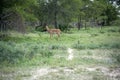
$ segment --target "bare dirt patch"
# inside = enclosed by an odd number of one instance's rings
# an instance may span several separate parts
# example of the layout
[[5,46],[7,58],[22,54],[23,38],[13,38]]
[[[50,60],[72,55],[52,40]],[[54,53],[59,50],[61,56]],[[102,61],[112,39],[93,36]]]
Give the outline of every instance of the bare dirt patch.
[[74,57],[73,52],[74,50],[70,48],[68,48],[67,53],[68,51],[69,56],[68,54],[67,60],[72,60]]

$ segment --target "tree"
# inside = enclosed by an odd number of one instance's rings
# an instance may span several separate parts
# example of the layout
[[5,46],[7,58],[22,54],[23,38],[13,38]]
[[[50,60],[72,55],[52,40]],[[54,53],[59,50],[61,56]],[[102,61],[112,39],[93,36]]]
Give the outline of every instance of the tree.
[[[116,7],[116,6],[113,5],[113,3],[114,1],[119,2],[119,0],[98,0],[98,1],[101,5],[102,3],[104,7],[102,12],[100,16],[105,16],[104,22],[105,20],[106,24],[106,25],[110,25],[110,21],[111,22],[117,19],[118,17],[118,11]],[[118,4],[118,3],[117,2],[117,4]]]
[[46,1],[42,0],[38,0],[39,2],[38,8],[37,9],[39,10],[35,11],[40,14],[37,14],[38,18],[39,18],[40,22],[45,22],[49,24],[52,24],[56,27],[54,28],[58,28],[58,26],[59,24],[64,25],[69,25],[67,24],[71,22],[73,18],[75,18],[77,12],[76,12],[78,8],[79,2],[81,1],[77,0],[70,0],[72,1],[66,0],[48,0]]
[[108,0],[111,1],[112,5],[114,2],[118,5],[120,5],[120,0]]
[[30,7],[32,4],[33,6],[34,0],[18,0],[20,1],[14,0],[10,0],[12,1],[6,0],[1,0],[0,11],[0,30],[3,31],[10,29],[13,29],[20,28],[16,30],[21,31],[23,32],[24,28],[24,19],[26,14],[28,14],[28,12],[31,13],[27,10],[31,10],[27,8]]
[[105,10],[105,14],[107,17],[107,25],[110,25],[110,21],[111,22],[117,19],[118,12],[117,12],[115,7],[110,5],[106,7],[108,8]]

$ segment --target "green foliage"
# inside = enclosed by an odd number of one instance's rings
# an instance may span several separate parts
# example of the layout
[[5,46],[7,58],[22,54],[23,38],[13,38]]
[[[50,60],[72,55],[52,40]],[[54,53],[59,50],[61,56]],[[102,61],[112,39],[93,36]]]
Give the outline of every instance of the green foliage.
[[[78,50],[95,49],[120,49],[119,34],[119,27],[118,27],[112,26],[114,27],[105,27],[101,29],[95,28],[90,28],[86,30],[81,28],[81,30],[80,31],[76,31],[76,29],[71,29],[72,33],[70,34],[66,33],[62,33],[60,38],[57,41],[56,39],[57,35],[54,35],[50,40],[49,35],[49,34],[45,32],[37,32],[25,34],[24,35],[19,33],[14,32],[10,32],[10,35],[6,36],[7,37],[0,41],[0,54],[1,58],[0,61],[1,63],[18,64],[16,63],[21,64],[21,63],[27,65],[27,64],[34,65],[41,65],[45,63],[46,64],[51,64],[51,61],[50,61],[53,56],[59,54],[63,55],[64,53],[65,57],[67,54],[65,54],[67,50],[67,48],[71,47]],[[64,62],[63,64],[65,65]]]
[[109,29],[108,32],[118,32],[114,29]]
[[67,25],[63,25],[59,24],[59,28],[61,31],[65,31],[65,32],[70,30],[70,27],[72,26]]
[[[19,33],[13,32],[8,32],[11,34],[6,37],[6,41],[0,41],[0,73],[6,76],[2,76],[0,79],[6,80],[8,78],[12,80],[21,79],[31,79],[32,76],[33,78],[33,73],[38,73],[45,70],[45,72],[48,71],[48,74],[42,76],[37,75],[39,79],[46,80],[50,79],[51,80],[56,79],[60,80],[62,79],[66,80],[70,80],[77,77],[77,79],[86,79],[83,77],[81,78],[80,76],[87,76],[86,80],[92,79],[95,80],[105,79],[109,79],[112,77],[109,77],[103,74],[103,69],[107,72],[113,72],[118,70],[116,69],[111,69],[120,65],[120,40],[119,36],[120,36],[119,32],[119,27],[111,26],[113,27],[103,27],[102,29],[98,28],[90,28],[86,30],[82,27],[79,31],[76,29],[71,29],[72,33],[70,34],[66,33],[62,33],[60,38],[56,41],[56,35],[54,35],[50,40],[49,35],[49,34],[45,32],[36,32],[24,34],[24,35]],[[73,56],[72,60],[67,59],[70,57],[71,52]],[[116,78],[116,76],[112,79],[119,79],[118,75]],[[63,74],[67,74],[68,79],[67,77]],[[12,77],[8,76],[12,74]],[[56,70],[57,72],[59,74],[56,74]],[[71,51],[68,50],[70,49]]]
[[110,49],[115,48],[116,49],[120,49],[120,43],[115,43],[107,44],[105,43],[101,45],[100,44],[101,48],[106,48]]
[[[90,35],[93,37],[98,36],[98,34],[94,34],[96,33]],[[102,33],[102,32],[101,31],[101,33]]]
[[73,48],[78,49],[114,49],[112,48],[116,49],[120,49],[120,44],[119,39],[118,35],[119,37],[119,27],[112,26],[114,27],[107,27],[100,30],[92,29],[92,28],[88,30],[82,31],[84,30],[79,31],[81,32],[80,35],[80,39],[75,41],[74,42],[72,45]]
[[120,28],[115,26],[113,27],[111,27],[105,31],[109,32],[107,33],[115,33],[120,32]]
[[53,56],[53,53],[48,50],[41,50],[40,53],[42,58],[46,57],[49,58],[51,56]]
[[42,26],[37,26],[35,30],[38,31],[42,32],[46,30],[46,28]]
[[111,49],[115,48],[116,49],[120,49],[120,43],[113,43],[109,44],[111,43],[98,44],[93,43],[89,44],[79,44],[77,43],[72,46],[72,47],[76,49]]
[[7,62],[5,63],[13,64],[18,63],[25,60],[26,61],[27,60],[31,60],[37,57],[43,58],[47,57],[48,58],[54,54],[49,50],[45,50],[47,49],[47,47],[43,48],[42,46],[38,46],[38,44],[34,44],[34,46],[32,43],[32,45],[29,43],[18,45],[12,42],[6,42],[8,43],[1,41],[0,44],[1,48],[0,46],[0,62],[2,63]]
[[12,63],[16,63],[24,56],[24,52],[19,49],[16,49],[15,46],[16,46],[15,43],[9,42],[8,43],[0,42],[0,47],[1,45],[0,50],[0,62],[2,63],[3,62],[7,62],[11,64]]
[[0,32],[0,41],[3,40],[4,40],[9,37],[8,35],[10,34],[6,33]]
[[62,45],[54,44],[56,45],[52,45],[48,48],[50,49],[53,50],[57,50],[55,49],[60,50],[66,50],[66,47]]
[[68,24],[71,20],[72,21],[73,18],[77,18],[76,17],[77,12],[75,11],[78,11],[79,5],[81,5],[81,1],[77,0],[70,1],[68,0],[52,0],[48,1],[48,2],[43,0],[39,0],[38,2],[38,6],[37,4],[35,10],[34,8],[35,15],[39,20],[40,21],[42,26],[45,24],[43,23],[54,24],[54,25],[57,29],[56,25],[60,24],[60,23],[64,24]]
[[[119,25],[119,23],[120,21],[113,21],[116,20],[118,17],[118,10],[120,10],[114,7],[110,2],[109,4],[109,0],[107,1],[103,1],[97,0],[98,1],[93,1],[85,0],[87,1],[73,0],[72,1],[66,0],[48,0],[48,2],[43,0],[19,0],[21,1],[11,0],[13,1],[2,0],[1,3],[2,4],[0,7],[0,14],[2,15],[1,18],[3,22],[1,22],[1,25],[6,25],[6,23],[3,23],[4,21],[5,20],[9,22],[14,23],[14,22],[16,23],[11,26],[7,23],[6,30],[9,25],[11,29],[15,28],[12,26],[16,26],[15,27],[20,25],[19,29],[21,29],[23,27],[19,24],[23,24],[25,20],[25,22],[30,22],[34,21],[37,22],[39,21],[42,26],[45,24],[51,24],[55,26],[56,28],[59,26],[56,25],[61,24],[68,24],[72,22],[78,22],[85,21],[85,23],[90,20],[96,22],[96,20],[107,22],[104,24],[113,25]],[[70,29],[69,28],[70,26],[65,25],[61,25],[58,27],[60,27],[62,31],[66,31]],[[40,31],[44,31],[44,28],[40,27],[36,30]],[[11,15],[12,12],[19,14],[16,16]],[[13,19],[17,18],[18,15],[19,17],[19,19],[13,20],[11,19],[15,18]],[[4,19],[2,18],[6,16],[8,16]],[[22,19],[21,22],[18,20]],[[17,23],[17,21],[19,22],[21,23]],[[30,26],[32,25],[28,25],[26,26]],[[82,24],[84,24],[83,22]],[[9,19],[11,20],[8,20]]]
[[119,66],[120,62],[120,53],[119,53],[115,50],[114,49],[114,53],[113,53],[109,56],[115,60],[114,62],[118,64]]
[[6,0],[2,0],[1,3],[3,5],[0,5],[0,16],[1,14],[0,19],[0,31],[1,31],[16,30],[23,33],[25,32],[25,21],[35,21],[38,19],[34,16],[33,12],[34,11],[30,8],[35,5],[36,0],[24,0],[26,1],[22,0],[17,1],[15,0],[10,0],[12,1]]
[[110,24],[114,26],[119,26],[120,24],[120,19],[118,19],[116,20],[111,22]]
[[99,47],[99,45],[93,44],[86,44],[88,45],[82,44],[75,44],[74,43],[73,48],[78,49],[98,49]]

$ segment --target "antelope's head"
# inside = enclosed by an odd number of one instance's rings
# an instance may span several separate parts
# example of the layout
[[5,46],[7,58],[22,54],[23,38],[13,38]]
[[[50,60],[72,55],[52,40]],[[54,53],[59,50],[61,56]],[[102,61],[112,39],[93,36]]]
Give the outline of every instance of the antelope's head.
[[46,26],[46,29],[49,30],[48,26]]

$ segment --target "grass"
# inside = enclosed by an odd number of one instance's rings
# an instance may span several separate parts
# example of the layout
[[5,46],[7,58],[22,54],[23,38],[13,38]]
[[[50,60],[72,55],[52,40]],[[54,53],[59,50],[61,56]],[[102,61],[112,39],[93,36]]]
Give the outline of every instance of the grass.
[[[120,49],[120,41],[119,43],[120,38],[117,36],[120,36],[119,33],[119,27],[104,27],[106,28],[102,28],[102,30],[98,28],[90,28],[86,30],[82,29],[83,30],[78,31],[74,29],[69,32],[73,32],[71,34],[67,33],[62,33],[61,37],[58,41],[56,38],[56,34],[53,39],[49,39],[49,37],[48,33],[34,32],[35,33],[22,34],[14,32],[11,33],[9,32],[10,33],[9,36],[8,36],[3,39],[5,41],[0,41],[0,43],[1,49],[0,47],[1,57],[0,59],[3,64],[5,60],[5,62],[14,63],[14,62],[16,63],[20,61],[21,61],[21,59],[25,59],[26,57],[28,61],[30,59],[36,58],[36,56],[42,57],[46,56],[49,57],[57,53],[60,53],[57,51],[61,50],[62,51],[67,50],[68,47],[72,47],[72,48],[81,50],[81,49],[85,50],[83,49]],[[56,49],[56,53],[55,51]]]
[[[97,28],[90,28],[86,30],[84,29],[79,30],[73,29],[70,31],[66,33],[62,33],[60,38],[57,41],[57,35],[55,35],[51,40],[49,34],[46,32],[36,32],[24,34],[22,34],[15,32],[9,32],[9,34],[0,41],[0,69],[1,67],[0,72],[2,75],[6,75],[6,77],[0,75],[0,80],[7,80],[9,76],[11,80],[21,80],[24,78],[28,78],[32,76],[31,71],[32,73],[32,69],[39,67],[39,68],[44,67],[54,68],[58,70],[58,72],[50,72],[46,75],[39,77],[38,76],[38,80],[74,80],[74,78],[76,78],[76,80],[82,79],[81,80],[101,80],[111,79],[111,77],[104,75],[101,71],[101,69],[96,70],[91,72],[90,71],[86,71],[86,68],[91,67],[96,67],[101,66],[106,67],[109,69],[111,67],[115,68],[116,66],[118,67],[120,63],[120,58],[119,60],[120,54],[120,36],[119,32],[120,28],[115,26],[111,26],[113,27],[105,27],[101,29]],[[72,61],[67,60],[68,55],[69,56],[68,52],[68,48],[72,48],[73,49],[74,57]],[[66,68],[68,68],[68,70],[73,70],[74,72],[73,73],[69,72],[65,72]],[[16,73],[20,71],[22,73]],[[11,75],[11,76],[8,75],[12,74]]]

